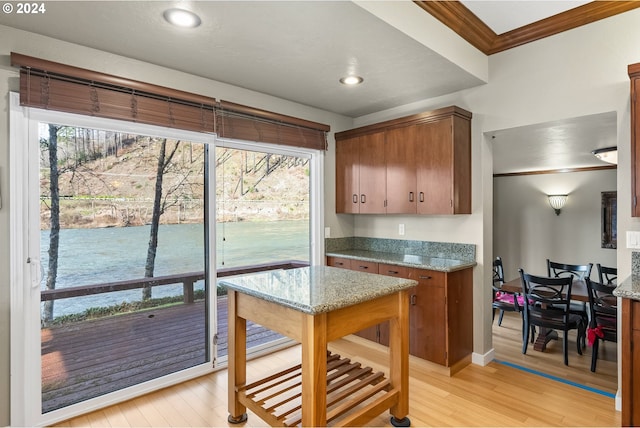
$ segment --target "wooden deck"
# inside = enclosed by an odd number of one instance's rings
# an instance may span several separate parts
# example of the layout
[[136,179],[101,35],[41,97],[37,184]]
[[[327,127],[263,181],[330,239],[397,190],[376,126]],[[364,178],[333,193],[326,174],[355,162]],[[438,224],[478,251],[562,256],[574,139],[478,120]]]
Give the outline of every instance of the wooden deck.
[[[63,326],[42,329],[42,404],[44,413],[191,367],[205,362],[207,345],[205,318],[205,309],[203,301],[189,304],[181,304],[167,308],[149,310],[115,316]],[[227,300],[225,296],[218,298],[218,356],[227,355]],[[247,347],[251,347],[278,339],[280,335],[255,324],[247,322]]]

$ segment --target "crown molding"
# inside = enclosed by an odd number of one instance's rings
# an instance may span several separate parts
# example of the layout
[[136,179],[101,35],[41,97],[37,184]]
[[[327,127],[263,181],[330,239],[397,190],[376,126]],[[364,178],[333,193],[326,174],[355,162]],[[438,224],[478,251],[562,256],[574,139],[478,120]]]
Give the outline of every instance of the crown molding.
[[446,1],[414,0],[416,4],[454,31],[469,43],[485,54],[489,55],[507,50],[537,40],[625,12],[640,7],[640,1],[594,1],[550,17],[499,35],[478,18],[458,0]]

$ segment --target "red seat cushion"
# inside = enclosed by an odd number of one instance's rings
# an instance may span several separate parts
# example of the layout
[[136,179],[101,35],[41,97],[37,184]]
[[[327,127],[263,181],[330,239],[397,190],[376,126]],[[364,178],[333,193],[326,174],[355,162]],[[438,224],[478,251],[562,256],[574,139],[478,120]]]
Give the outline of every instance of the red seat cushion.
[[[494,300],[506,303],[510,303],[513,304],[514,300],[514,295],[510,293],[498,292],[497,292]],[[524,300],[523,296],[519,295],[518,294],[517,299],[519,305],[522,306],[524,305]]]

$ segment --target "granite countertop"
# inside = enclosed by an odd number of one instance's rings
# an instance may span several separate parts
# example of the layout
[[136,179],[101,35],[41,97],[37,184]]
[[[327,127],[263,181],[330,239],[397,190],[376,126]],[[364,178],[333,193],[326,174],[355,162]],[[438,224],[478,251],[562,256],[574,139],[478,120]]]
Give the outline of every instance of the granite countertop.
[[640,300],[640,275],[632,275],[620,283],[616,288],[613,293],[615,296],[637,300]]
[[270,271],[224,278],[218,281],[219,284],[234,290],[260,298],[312,315],[332,311],[396,292],[417,285],[416,281],[325,266],[312,266],[293,269]]
[[472,267],[478,264],[474,261],[469,261],[445,258],[415,255],[402,254],[364,250],[339,250],[341,251],[327,252],[326,256],[342,257],[372,262],[384,263],[409,267],[432,270],[436,271],[451,272]]

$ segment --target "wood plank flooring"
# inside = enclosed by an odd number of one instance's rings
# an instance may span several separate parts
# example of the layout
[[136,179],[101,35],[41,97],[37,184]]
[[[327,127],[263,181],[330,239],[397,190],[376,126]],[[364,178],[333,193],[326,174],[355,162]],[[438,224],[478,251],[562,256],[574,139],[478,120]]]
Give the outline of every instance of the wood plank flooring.
[[617,344],[609,342],[600,342],[599,355],[595,373],[590,372],[592,349],[589,345],[583,351],[583,356],[577,353],[575,341],[577,336],[575,330],[569,333],[569,350],[568,354],[569,366],[563,365],[562,344],[562,332],[558,341],[550,341],[545,352],[535,351],[530,343],[526,354],[521,353],[521,319],[519,313],[509,312],[504,315],[502,326],[498,327],[498,318],[497,313],[493,326],[493,343],[496,354],[496,359],[508,362],[583,385],[615,394],[617,390]]
[[[411,356],[410,361],[410,417],[413,426],[620,426],[620,414],[614,410],[614,399],[597,393],[494,362],[484,367],[471,364],[450,378],[442,368]],[[55,426],[90,427],[117,427],[227,426],[227,370],[217,372],[61,423]],[[550,374],[572,377],[579,383],[613,391],[617,388],[611,379],[615,377],[615,344],[607,343],[595,375],[589,371],[590,347],[583,357],[577,357],[574,346],[569,358],[569,369],[562,364],[561,343],[552,343],[547,352],[539,353],[531,349],[525,357],[520,353],[519,318],[506,316],[503,326],[499,327],[494,323],[494,341],[498,359],[514,359],[517,364],[540,370],[546,369]],[[387,349],[353,336],[330,343],[331,351],[359,362],[376,370],[387,371]],[[248,382],[290,366],[300,359],[300,346],[295,346],[249,362],[247,369]],[[249,419],[242,427],[264,427],[265,423],[249,411]],[[390,426],[387,412],[371,421],[367,426]]]

